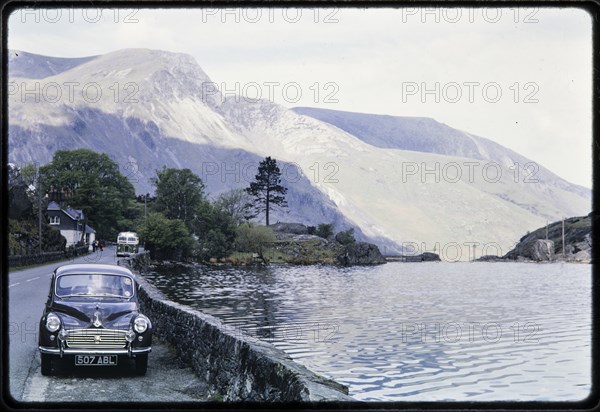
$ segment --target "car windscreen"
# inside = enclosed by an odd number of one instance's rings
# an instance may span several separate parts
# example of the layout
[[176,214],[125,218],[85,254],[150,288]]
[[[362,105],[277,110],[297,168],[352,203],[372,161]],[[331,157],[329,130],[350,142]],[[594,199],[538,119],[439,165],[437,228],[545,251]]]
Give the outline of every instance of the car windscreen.
[[62,275],[57,278],[55,292],[58,297],[79,296],[103,296],[110,297],[129,298],[133,296],[134,290],[132,279],[126,276],[106,274],[70,274],[66,275]]

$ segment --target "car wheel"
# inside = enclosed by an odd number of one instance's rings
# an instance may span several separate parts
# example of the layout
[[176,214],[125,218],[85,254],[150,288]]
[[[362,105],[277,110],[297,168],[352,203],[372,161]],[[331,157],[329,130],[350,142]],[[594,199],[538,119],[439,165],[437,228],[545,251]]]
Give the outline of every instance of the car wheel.
[[137,355],[135,359],[135,370],[137,375],[145,375],[147,370],[148,356],[147,354],[143,354],[141,355]]
[[41,354],[41,371],[42,375],[46,376],[50,376],[52,373],[52,359],[50,355],[46,354]]

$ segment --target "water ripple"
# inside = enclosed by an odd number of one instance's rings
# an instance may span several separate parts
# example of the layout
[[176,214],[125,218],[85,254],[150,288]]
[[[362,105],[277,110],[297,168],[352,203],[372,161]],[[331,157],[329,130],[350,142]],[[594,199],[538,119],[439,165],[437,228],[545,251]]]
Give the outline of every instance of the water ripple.
[[247,336],[268,341],[285,351],[296,361],[323,375],[348,385],[352,396],[365,401],[474,400],[579,400],[588,396],[591,385],[591,267],[587,265],[569,265],[434,263],[414,264],[391,263],[383,266],[340,269],[328,266],[244,268],[159,268],[147,278],[172,299],[218,317]]

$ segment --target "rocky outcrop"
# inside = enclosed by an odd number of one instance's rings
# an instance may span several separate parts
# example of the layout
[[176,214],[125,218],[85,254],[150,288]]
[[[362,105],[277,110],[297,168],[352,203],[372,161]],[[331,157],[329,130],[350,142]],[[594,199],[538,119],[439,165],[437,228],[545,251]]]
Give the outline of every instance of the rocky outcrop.
[[306,225],[299,223],[294,223],[278,222],[275,224],[270,226],[274,232],[280,232],[300,235],[304,235],[308,234],[308,228]]
[[405,262],[409,263],[416,262],[426,262],[441,261],[441,260],[438,254],[430,252],[423,252],[422,254],[410,255],[387,256],[385,261],[396,262]]
[[567,245],[565,248],[565,257],[568,259],[580,261],[591,261],[591,248],[592,244],[591,237],[591,233],[587,233],[584,237],[582,241]]
[[554,242],[550,240],[537,239],[532,245],[530,249],[526,251],[525,257],[531,258],[532,260],[539,261],[550,261],[554,260]]
[[291,233],[281,231],[290,227],[297,231],[301,231],[300,224],[292,224],[287,223],[279,225],[286,225],[279,227],[280,231],[275,233],[277,241],[273,244],[273,248],[283,255],[282,262],[293,264],[336,264],[345,266],[358,265],[373,265],[386,263],[385,259],[376,245],[370,243],[353,241],[346,245],[341,243],[333,237],[326,239],[315,235]]
[[[234,401],[290,402],[336,401],[355,401],[348,394],[348,387],[314,373],[303,366],[294,362],[289,356],[269,343],[252,338],[229,326],[214,317],[180,304],[170,301],[138,273],[136,277],[140,287],[138,296],[142,312],[150,317],[155,335],[175,348],[179,360],[191,366],[197,375],[207,382],[208,398],[213,400]],[[140,254],[130,258],[118,260],[120,265],[127,266],[139,272],[147,262],[147,258]]]
[[337,260],[339,264],[344,266],[357,265],[374,265],[387,263],[377,246],[363,242],[355,242],[345,246],[341,254],[338,255]]
[[592,214],[586,216],[569,218],[565,220],[565,249],[563,255],[562,242],[562,221],[555,222],[549,225],[546,240],[546,227],[540,228],[522,237],[517,245],[502,258],[516,260],[550,261],[559,260],[586,262],[591,262],[591,226]]
[[499,256],[493,255],[484,255],[474,260],[476,262],[506,262],[507,259]]

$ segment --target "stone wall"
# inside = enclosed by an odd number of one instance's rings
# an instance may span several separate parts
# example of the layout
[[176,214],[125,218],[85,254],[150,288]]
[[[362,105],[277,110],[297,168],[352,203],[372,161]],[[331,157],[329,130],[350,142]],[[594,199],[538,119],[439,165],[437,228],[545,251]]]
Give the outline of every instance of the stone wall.
[[147,254],[142,253],[130,258],[120,260],[119,264],[130,268],[137,273],[140,286],[139,297],[142,312],[151,319],[155,336],[176,348],[178,358],[185,363],[191,365],[198,376],[206,381],[210,398],[232,401],[302,402],[325,401],[356,401],[347,395],[349,388],[336,382],[317,375],[303,366],[296,363],[286,354],[269,343],[250,338],[241,334],[214,317],[203,313],[187,306],[170,301],[159,291],[140,275],[149,259]]
[[65,250],[26,254],[14,255],[9,255],[8,260],[9,267],[15,267],[26,266],[36,264],[40,264],[65,259],[71,259],[88,253],[88,246],[83,246],[79,247],[70,247]]

